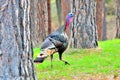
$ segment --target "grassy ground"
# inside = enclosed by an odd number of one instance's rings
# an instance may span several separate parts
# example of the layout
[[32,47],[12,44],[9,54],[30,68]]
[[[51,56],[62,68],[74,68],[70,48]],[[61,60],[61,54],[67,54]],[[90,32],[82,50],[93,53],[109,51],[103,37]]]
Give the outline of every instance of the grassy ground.
[[[115,39],[117,40],[111,40],[107,41],[99,42],[99,47],[95,49],[68,49],[63,55],[63,59],[67,60],[70,64],[71,65],[64,65],[64,63],[58,60],[58,56],[57,52],[54,56],[53,64],[53,68],[51,70],[51,64],[49,56],[42,64],[35,64],[36,73],[37,73],[38,80],[92,80],[109,80],[114,78],[116,80],[120,80],[119,74],[120,70],[120,39]],[[34,48],[34,53],[35,53],[34,57],[39,53],[39,49],[37,47],[35,50]]]

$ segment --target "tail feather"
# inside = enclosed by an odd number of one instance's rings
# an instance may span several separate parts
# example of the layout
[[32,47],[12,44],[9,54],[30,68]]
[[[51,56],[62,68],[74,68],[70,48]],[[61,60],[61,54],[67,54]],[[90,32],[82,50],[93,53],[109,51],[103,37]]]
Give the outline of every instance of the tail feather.
[[36,63],[42,63],[43,62],[45,58],[47,58],[47,56],[45,57],[39,56],[40,57],[35,57],[37,58],[33,61]]
[[52,50],[48,49],[47,49],[43,51],[36,57],[37,58],[33,61],[36,63],[41,63],[50,55],[54,54],[56,51],[55,49],[50,49]]

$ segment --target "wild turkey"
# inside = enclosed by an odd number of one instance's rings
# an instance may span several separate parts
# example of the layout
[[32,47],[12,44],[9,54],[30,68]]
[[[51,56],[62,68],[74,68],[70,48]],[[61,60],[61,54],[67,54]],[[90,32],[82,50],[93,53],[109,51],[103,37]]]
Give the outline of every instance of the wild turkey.
[[72,21],[74,17],[74,13],[68,13],[67,17],[66,15],[66,20],[65,25],[64,25],[56,30],[56,31],[47,36],[43,43],[42,44],[41,48],[41,52],[34,61],[35,62],[39,62],[37,63],[41,62],[40,63],[44,61],[44,59],[48,57],[49,56],[51,57],[51,61],[52,63],[53,55],[54,53],[58,52],[59,54],[59,59],[65,63],[65,64],[69,64],[67,61],[63,60],[62,59],[62,55],[63,53],[66,49],[68,45],[68,38],[66,34],[66,31],[69,27],[69,25]]

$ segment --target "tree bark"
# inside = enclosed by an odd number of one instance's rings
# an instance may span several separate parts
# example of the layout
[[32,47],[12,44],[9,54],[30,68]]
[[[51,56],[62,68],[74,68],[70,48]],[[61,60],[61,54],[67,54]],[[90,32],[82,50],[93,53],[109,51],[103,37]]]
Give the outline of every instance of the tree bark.
[[57,11],[58,19],[60,25],[61,27],[62,23],[65,23],[66,19],[65,21],[66,17],[66,16],[70,11],[70,0],[56,0]]
[[47,5],[48,17],[48,34],[52,33],[51,32],[51,9],[50,0],[47,0]]
[[[67,14],[70,12],[70,0],[61,0],[62,13],[62,22],[65,24]],[[68,36],[69,39],[70,37],[70,29],[67,29],[66,32]],[[70,43],[70,38],[69,41]]]
[[103,30],[103,5],[102,1],[104,0],[95,0],[97,1],[96,8],[96,22],[98,34],[98,40],[102,40]]
[[96,22],[98,34],[98,40],[105,40],[106,38],[106,29],[107,31],[105,24],[105,1],[103,0],[96,0],[96,4],[97,2],[96,7]]
[[66,16],[70,11],[70,0],[61,0],[62,10],[62,19],[64,22],[64,24],[66,20]]
[[34,0],[33,2],[32,0],[31,9],[31,19],[32,33],[32,39],[33,47],[39,47],[41,43],[42,43],[46,36],[47,34],[48,36],[48,15],[47,4],[47,0]]
[[103,0],[103,11],[104,9],[103,14],[104,14],[103,19],[103,35],[102,40],[107,40],[107,24],[106,20],[107,10],[105,4],[105,0]]
[[33,51],[31,39],[31,26],[30,21],[31,23],[30,13],[30,9],[31,1],[27,0],[1,0],[0,3],[0,25],[1,29],[0,33],[2,37],[2,40],[0,45],[2,56],[2,63],[1,68],[2,72],[0,74],[0,80],[37,80],[36,76],[35,75],[34,67],[32,59],[33,53]]
[[94,48],[98,46],[97,39],[96,27],[95,16],[95,7],[94,0],[72,0],[72,7],[73,11],[77,14],[76,15],[74,19],[72,30],[71,33],[72,31],[72,36],[71,47],[74,48]]
[[56,6],[57,10],[58,20],[60,27],[62,24],[62,11],[61,0],[56,0]]
[[120,0],[116,0],[116,38],[120,38]]

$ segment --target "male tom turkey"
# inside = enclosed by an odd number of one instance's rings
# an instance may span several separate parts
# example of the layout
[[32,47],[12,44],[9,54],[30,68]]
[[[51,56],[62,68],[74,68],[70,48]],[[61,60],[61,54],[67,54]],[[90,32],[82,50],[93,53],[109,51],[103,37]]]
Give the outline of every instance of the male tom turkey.
[[[69,25],[72,21],[74,17],[74,13],[68,13],[67,17],[66,15],[66,20],[65,25],[64,25],[56,30],[56,31],[48,35],[42,44],[41,48],[41,52],[34,61],[35,62],[39,62],[37,63],[41,62],[40,63],[44,61],[44,59],[48,57],[49,56],[51,57],[51,61],[52,63],[53,55],[56,51],[57,52],[59,53],[59,59],[65,63],[65,64],[69,64],[67,61],[63,60],[62,59],[62,55],[63,53],[66,49],[68,45],[68,38],[66,34],[66,31],[69,27]],[[51,65],[52,67],[52,64]]]

